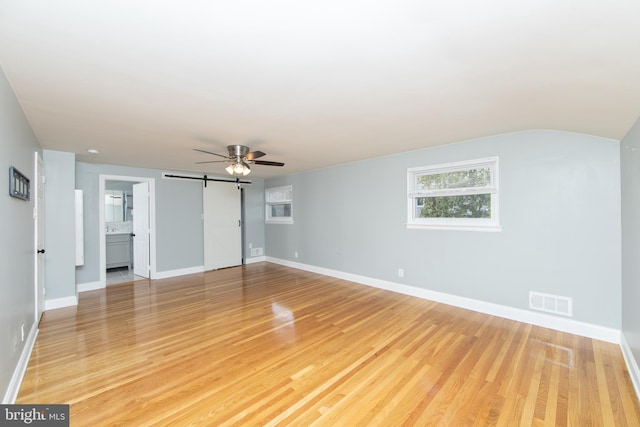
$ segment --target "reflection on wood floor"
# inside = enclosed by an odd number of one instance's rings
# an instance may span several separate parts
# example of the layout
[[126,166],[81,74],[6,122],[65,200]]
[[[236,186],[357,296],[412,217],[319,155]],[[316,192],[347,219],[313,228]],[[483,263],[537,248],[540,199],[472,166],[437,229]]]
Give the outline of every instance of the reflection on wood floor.
[[294,425],[298,426],[493,425],[517,425],[640,426],[640,409],[618,346],[398,294],[269,263],[262,263],[170,279],[129,283],[81,293],[78,307],[46,311],[17,403],[70,403],[72,426],[131,425]]

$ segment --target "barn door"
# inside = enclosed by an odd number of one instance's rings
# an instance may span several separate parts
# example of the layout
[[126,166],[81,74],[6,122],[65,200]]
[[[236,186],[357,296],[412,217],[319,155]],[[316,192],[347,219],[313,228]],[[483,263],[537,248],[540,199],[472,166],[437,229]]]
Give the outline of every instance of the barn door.
[[204,264],[205,271],[240,265],[242,264],[241,192],[234,183],[208,182],[203,189],[203,204]]

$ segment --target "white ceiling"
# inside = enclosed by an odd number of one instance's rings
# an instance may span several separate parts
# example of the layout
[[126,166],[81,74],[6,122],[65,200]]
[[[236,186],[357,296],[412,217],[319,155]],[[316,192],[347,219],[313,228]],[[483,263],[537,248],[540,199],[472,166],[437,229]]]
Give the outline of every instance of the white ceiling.
[[[640,1],[634,0],[443,1],[417,0],[216,0],[91,0],[0,0],[0,62],[43,148],[77,153],[77,160],[162,169],[223,173],[221,164],[194,165],[210,158],[191,149],[196,148],[223,153],[227,144],[245,144],[269,154],[261,160],[285,161],[286,167],[253,166],[253,177],[270,177],[500,133],[530,129],[555,129],[621,139],[640,114]],[[89,148],[99,149],[100,155],[86,154]]]

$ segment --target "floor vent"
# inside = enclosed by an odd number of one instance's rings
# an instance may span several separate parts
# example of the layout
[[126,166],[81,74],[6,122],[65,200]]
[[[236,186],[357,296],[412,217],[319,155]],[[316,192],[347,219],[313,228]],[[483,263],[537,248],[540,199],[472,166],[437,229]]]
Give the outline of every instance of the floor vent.
[[572,317],[572,298],[530,291],[529,294],[529,308],[532,309]]

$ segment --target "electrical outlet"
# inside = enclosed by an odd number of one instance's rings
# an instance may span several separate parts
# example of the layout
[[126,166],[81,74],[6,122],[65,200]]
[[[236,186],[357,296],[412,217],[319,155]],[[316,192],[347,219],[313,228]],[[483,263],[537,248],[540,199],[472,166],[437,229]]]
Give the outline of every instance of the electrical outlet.
[[298,253],[296,250],[294,253],[294,257],[297,258],[298,258]]
[[402,277],[400,278],[404,277],[404,269],[400,268],[398,270],[398,277]]
[[263,254],[263,248],[252,248],[251,251],[251,256],[262,256]]
[[25,335],[24,324],[21,324],[21,340],[23,343],[25,339]]

